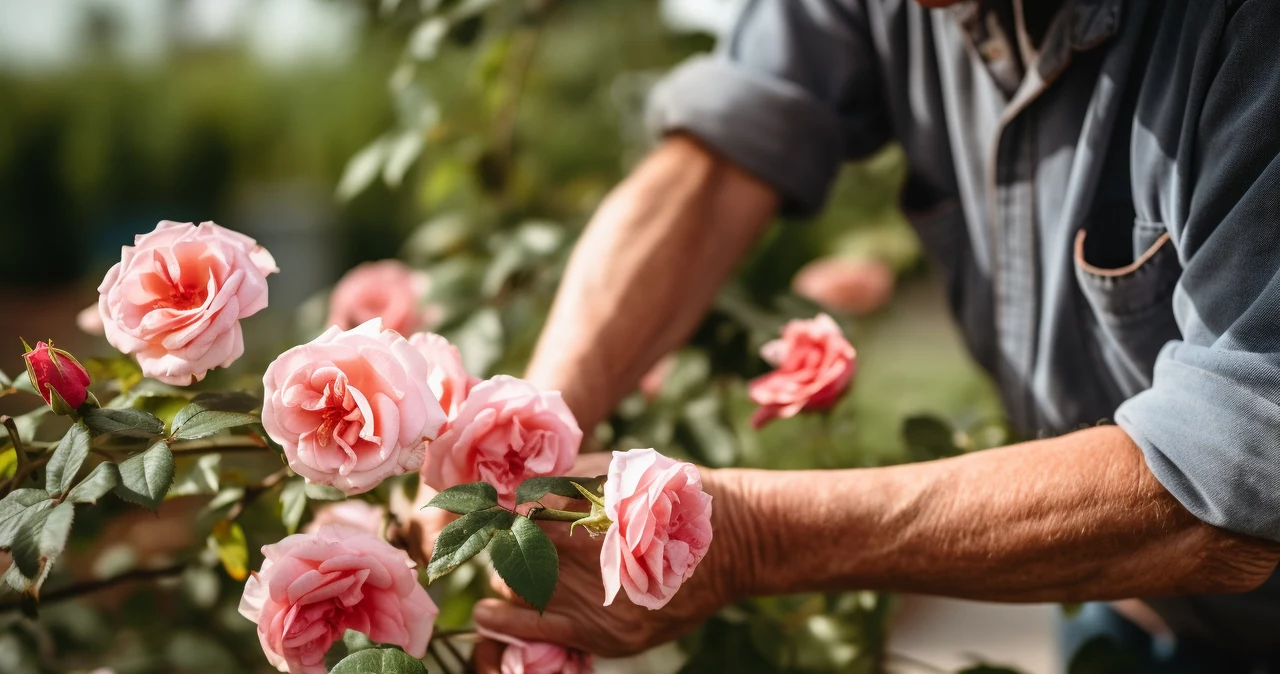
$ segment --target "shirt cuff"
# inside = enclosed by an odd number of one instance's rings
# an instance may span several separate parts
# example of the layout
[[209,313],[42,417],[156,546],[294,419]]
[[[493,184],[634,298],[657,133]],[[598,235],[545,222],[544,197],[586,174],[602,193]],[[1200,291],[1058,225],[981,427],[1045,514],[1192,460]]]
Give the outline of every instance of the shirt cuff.
[[[1156,363],[1153,387],[1124,402],[1116,413],[1116,421],[1141,448],[1154,475],[1184,507],[1201,520],[1226,530],[1280,542],[1280,407],[1244,381],[1190,363],[1198,349],[1176,342],[1167,346]],[[1189,359],[1178,358],[1182,349]]]
[[689,133],[734,163],[779,191],[782,198],[782,214],[793,216],[810,216],[821,210],[844,155],[840,121],[835,113],[794,83],[757,74],[718,56],[699,56],[683,63],[659,83],[651,93],[647,113],[648,126],[655,132],[663,135],[677,131]]

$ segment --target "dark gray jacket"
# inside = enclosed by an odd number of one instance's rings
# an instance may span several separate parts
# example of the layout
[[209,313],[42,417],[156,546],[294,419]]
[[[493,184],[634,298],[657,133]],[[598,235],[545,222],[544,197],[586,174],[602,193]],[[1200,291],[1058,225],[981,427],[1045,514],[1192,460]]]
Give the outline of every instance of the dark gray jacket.
[[[906,150],[910,169],[902,204],[948,286],[952,305],[975,357],[997,378],[1012,422],[1028,437],[1065,432],[1112,418],[1140,445],[1156,477],[1196,516],[1219,527],[1280,542],[1280,98],[1280,0],[1067,0],[1050,25],[1034,60],[1019,70],[969,2],[944,10],[924,10],[912,0],[752,0],[716,55],[693,60],[673,72],[654,92],[649,113],[657,130],[687,130],[779,190],[790,213],[807,215],[821,207],[839,164],[897,140]],[[1249,595],[1151,600],[1183,639],[1206,639],[1242,653],[1280,653],[1280,581]]]

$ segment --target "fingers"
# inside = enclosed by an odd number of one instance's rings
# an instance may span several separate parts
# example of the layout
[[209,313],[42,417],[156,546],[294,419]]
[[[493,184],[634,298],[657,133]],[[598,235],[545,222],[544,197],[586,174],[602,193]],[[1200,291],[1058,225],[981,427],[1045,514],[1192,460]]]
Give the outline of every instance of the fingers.
[[539,614],[536,610],[522,607],[497,599],[484,599],[476,604],[473,614],[473,618],[478,627],[496,633],[527,641],[537,641],[555,643],[585,650],[578,641],[572,624],[566,616],[552,613]]
[[472,655],[473,665],[477,674],[501,674],[501,662],[504,645],[498,642],[486,639],[478,641]]

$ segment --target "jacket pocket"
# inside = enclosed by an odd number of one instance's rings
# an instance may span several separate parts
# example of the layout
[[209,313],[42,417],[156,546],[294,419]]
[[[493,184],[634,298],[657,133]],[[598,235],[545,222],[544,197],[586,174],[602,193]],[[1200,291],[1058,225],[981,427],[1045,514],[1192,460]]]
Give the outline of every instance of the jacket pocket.
[[1157,355],[1165,344],[1181,337],[1173,312],[1173,294],[1182,272],[1172,240],[1166,231],[1153,231],[1158,226],[1141,222],[1141,227],[1135,229],[1134,241],[1139,243],[1138,229],[1146,230],[1143,238],[1151,243],[1130,264],[1116,268],[1100,268],[1086,260],[1085,231],[1077,232],[1074,248],[1074,268],[1078,284],[1094,316],[1102,363],[1127,397],[1149,388]]

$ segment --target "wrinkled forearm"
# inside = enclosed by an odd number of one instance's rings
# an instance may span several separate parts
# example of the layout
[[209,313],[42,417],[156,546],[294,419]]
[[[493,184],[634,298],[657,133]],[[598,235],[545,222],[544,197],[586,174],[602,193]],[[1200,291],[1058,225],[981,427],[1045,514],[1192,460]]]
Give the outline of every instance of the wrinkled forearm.
[[725,556],[740,560],[730,566],[739,595],[748,596],[835,589],[871,589],[935,594],[994,601],[1077,601],[1180,594],[1239,592],[1254,588],[1270,575],[1280,557],[1277,545],[1220,530],[1199,521],[1174,500],[1148,470],[1140,451],[1119,427],[1099,427],[1064,436],[935,462],[876,469],[821,472],[711,471],[710,479],[729,496],[716,505],[732,509],[722,526],[734,527]]
[[697,326],[718,289],[770,221],[777,206],[777,195],[762,183],[687,138],[672,136],[607,197],[576,246],[526,376],[544,388],[560,390],[586,432],[609,413],[656,360],[685,340]]

